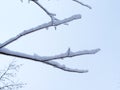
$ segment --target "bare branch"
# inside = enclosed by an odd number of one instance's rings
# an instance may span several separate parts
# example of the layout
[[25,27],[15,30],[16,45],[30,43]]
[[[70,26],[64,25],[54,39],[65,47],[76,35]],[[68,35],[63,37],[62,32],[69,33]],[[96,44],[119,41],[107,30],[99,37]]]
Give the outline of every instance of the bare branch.
[[23,87],[24,84],[22,83],[16,82],[12,79],[14,78],[16,73],[13,71],[15,71],[22,65],[16,65],[15,62],[16,61],[12,61],[5,70],[4,69],[2,73],[1,71],[0,80],[0,90],[11,90]]
[[13,81],[8,78],[13,77],[15,76],[15,72],[14,74],[13,71],[17,71],[17,69],[21,66],[19,65],[15,65],[15,61],[12,61],[5,70],[4,69],[2,73],[1,71],[0,80],[0,81],[8,79],[7,80],[7,81],[11,81],[11,82]]
[[73,1],[78,3],[82,5],[83,6],[88,7],[86,8],[92,9],[92,7],[79,1],[77,0],[73,0]]
[[44,10],[42,11],[45,11],[47,15],[51,18],[52,24],[54,24],[54,19],[57,19],[53,16],[56,16],[56,14],[51,13],[44,7],[37,1],[39,0],[30,0],[32,1],[36,4],[42,9]]
[[3,77],[7,75],[5,74],[9,71],[11,64],[9,64],[9,65],[5,71],[4,71],[0,77],[0,79],[1,81]]
[[74,20],[80,19],[81,17],[81,15],[77,14],[79,15],[74,15],[68,18],[66,18],[62,20],[58,20],[54,21],[54,25],[53,24],[53,22],[49,22],[35,27],[27,30],[24,30],[24,31],[20,33],[16,36],[12,38],[11,38],[3,43],[1,45],[0,43],[0,48],[4,47],[9,44],[13,42],[26,35],[32,33],[36,31],[40,31],[39,30],[47,28],[52,26],[56,26],[69,22],[73,21]]
[[15,90],[19,88],[22,88],[24,84],[20,83],[18,84],[10,84],[0,87],[0,90],[11,90],[15,89]]

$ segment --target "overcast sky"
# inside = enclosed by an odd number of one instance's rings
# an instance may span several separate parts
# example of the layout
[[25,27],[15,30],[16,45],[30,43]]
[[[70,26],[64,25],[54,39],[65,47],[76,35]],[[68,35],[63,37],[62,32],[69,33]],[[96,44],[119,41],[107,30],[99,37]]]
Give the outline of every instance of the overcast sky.
[[[17,79],[28,84],[25,87],[19,90],[120,90],[120,69],[119,71],[120,65],[120,25],[120,0],[80,0],[92,7],[91,10],[76,3],[71,0],[49,0],[51,1],[45,0],[39,0],[41,4],[45,6],[50,12],[55,13],[57,18],[62,19],[71,16],[75,14],[82,14],[82,19],[70,22],[68,26],[64,25],[58,26],[56,30],[52,27],[47,30],[46,29],[36,32],[24,37],[6,47],[15,51],[23,52],[28,54],[32,54],[36,53],[42,56],[48,56],[58,54],[66,51],[70,47],[73,51],[89,49],[101,48],[100,52],[94,55],[79,56],[74,58],[69,58],[62,60],[58,60],[59,63],[67,65],[68,67],[82,69],[88,69],[90,72],[83,74],[79,74],[66,72],[44,64],[42,63],[32,61],[24,59],[16,58],[17,62],[24,65],[20,69],[20,70],[17,74]],[[2,43],[11,37],[12,37],[23,31],[44,23],[50,21],[50,18],[46,15],[44,11],[34,4],[32,3],[28,3],[27,0],[23,0],[24,2],[22,3],[18,0],[1,0],[0,5],[0,43]],[[0,55],[0,59],[1,67],[2,68],[15,58],[2,55]]]

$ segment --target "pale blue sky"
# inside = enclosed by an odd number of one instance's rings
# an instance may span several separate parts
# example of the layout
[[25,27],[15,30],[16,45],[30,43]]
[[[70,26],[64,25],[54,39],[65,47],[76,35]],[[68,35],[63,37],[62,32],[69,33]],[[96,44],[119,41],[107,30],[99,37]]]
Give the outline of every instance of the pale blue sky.
[[[80,0],[92,6],[92,10],[91,10],[73,2],[70,0],[43,0],[45,1],[40,0],[41,4],[44,5],[47,9],[53,13],[56,13],[58,18],[62,19],[70,16],[76,14],[81,14],[83,19],[75,21],[69,23],[69,26],[62,25],[57,27],[57,30],[54,30],[54,28],[49,28],[49,31],[44,29],[24,37],[6,47],[12,50],[24,52],[30,54],[36,53],[40,55],[52,55],[61,53],[66,51],[70,46],[73,51],[88,49],[101,48],[101,51],[95,55],[81,56],[70,59],[59,60],[57,61],[64,64],[69,67],[81,69],[87,69],[90,71],[84,74],[80,74],[65,72],[50,66],[38,62],[28,61],[30,60],[16,58],[17,62],[24,64],[21,68],[18,74],[17,78],[28,84],[23,88],[19,90],[119,90],[120,88],[120,76],[119,78],[120,72],[119,70],[120,66],[120,41],[119,43],[120,35],[120,11],[119,13],[120,7],[120,1],[118,0]],[[32,3],[28,4],[26,0],[22,3],[18,0],[2,0],[0,4],[0,38],[0,43],[1,43],[17,34],[22,31],[49,21],[49,17],[37,6]],[[1,66],[7,65],[10,61],[14,59],[14,57],[11,57],[0,55],[0,60]]]

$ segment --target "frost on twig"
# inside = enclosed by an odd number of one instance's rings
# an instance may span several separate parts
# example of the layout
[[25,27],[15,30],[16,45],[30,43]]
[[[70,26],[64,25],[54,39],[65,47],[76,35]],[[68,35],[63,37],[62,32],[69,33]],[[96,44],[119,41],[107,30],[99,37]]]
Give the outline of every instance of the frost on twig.
[[92,9],[92,7],[79,1],[77,0],[73,0],[73,1],[78,3],[82,5],[83,6],[88,7],[86,8]]
[[[31,60],[41,62],[46,64],[51,65],[57,68],[61,69],[65,71],[74,72],[81,72],[81,70],[80,71],[76,69],[71,69],[57,63],[53,63],[52,59],[53,60],[60,59],[71,57],[78,56],[82,55],[93,54],[97,53],[100,49],[86,50],[81,51],[73,52],[69,49],[68,48],[67,52],[57,55],[51,56],[40,56],[36,54],[32,55],[30,55],[22,53],[9,50],[5,48],[1,48],[3,49],[0,49],[0,53],[5,55],[17,57]],[[82,72],[88,72],[86,70],[84,71],[84,69]]]
[[37,1],[39,0],[30,0],[32,1],[36,4],[42,9],[43,9],[43,10],[51,19],[52,24],[54,25],[54,20],[57,18],[53,17],[57,15],[52,13],[51,13],[43,6]]
[[[60,20],[56,18],[55,19],[56,14],[49,12],[44,6],[39,3],[39,0],[28,0],[28,2],[32,1],[33,2],[41,8],[51,19],[52,24],[54,25],[54,21],[56,20]],[[93,9],[88,5],[83,3],[77,0],[73,0],[73,1],[78,3],[82,5],[83,6],[90,8],[88,9]],[[20,1],[23,2],[23,0]]]
[[98,49],[88,50],[86,50],[74,52],[71,51],[70,48],[67,50],[67,52],[57,55],[51,56],[40,56],[36,54],[34,54],[34,57],[37,59],[41,59],[41,61],[48,61],[60,59],[69,58],[70,57],[71,58],[72,57],[84,55],[93,54],[98,53],[96,52],[100,51],[99,47]]
[[21,84],[10,84],[0,87],[0,90],[15,90],[19,88],[22,88],[24,84],[20,83]]
[[0,48],[4,47],[9,44],[15,41],[24,36],[34,32],[36,31],[40,31],[39,30],[47,28],[52,26],[56,26],[69,22],[73,21],[74,20],[80,19],[81,17],[81,15],[77,14],[79,15],[74,15],[70,17],[66,18],[62,20],[56,20],[54,23],[54,25],[53,24],[52,22],[45,23],[41,25],[35,27],[27,30],[25,30],[14,37],[11,38],[4,42],[5,43],[0,44]]
[[64,65],[62,65],[54,61],[45,61],[47,62],[43,62],[50,65],[56,68],[58,68],[65,71],[72,72],[80,73],[84,73],[88,72],[88,70],[84,70],[76,69],[69,68]]
[[17,82],[14,80],[15,74],[16,76],[16,72],[20,67],[22,65],[16,65],[15,62],[16,61],[12,61],[8,66],[6,69],[2,70],[1,69],[0,76],[0,90],[13,90],[19,88],[21,88],[25,85],[23,83]]
[[[89,72],[86,70],[82,70],[69,68],[64,65],[62,65],[57,62],[53,61],[54,60],[66,58],[78,56],[92,54],[96,54],[99,50],[100,52],[100,49],[86,50],[74,52],[72,51],[71,51],[70,47],[67,51],[67,52],[59,54],[60,55],[48,56],[41,56],[35,53],[34,55],[29,55],[24,53],[18,52],[11,50],[10,50],[4,47],[6,46],[17,40],[22,37],[34,32],[37,31],[44,29],[46,29],[52,26],[56,28],[58,25],[65,24],[74,20],[80,19],[81,17],[81,15],[80,14],[74,15],[70,17],[66,18],[62,20],[60,20],[56,18],[55,17],[56,14],[51,13],[44,7],[37,1],[39,0],[28,0],[29,2],[31,1],[38,5],[41,9],[43,9],[46,14],[51,18],[51,21],[47,23],[45,23],[41,25],[39,25],[33,28],[26,30],[25,30],[14,37],[11,38],[4,42],[5,43],[0,44],[0,54],[11,56],[27,59],[34,61],[42,62],[42,63],[53,66],[59,69],[70,72],[82,73]],[[73,0],[73,1],[78,3],[91,9],[91,7],[90,6],[83,3],[77,0]],[[11,86],[13,87],[13,84],[9,84],[5,85],[6,86],[0,88],[0,90],[2,90],[2,88],[5,89],[3,88],[8,88],[8,86],[10,90]],[[23,0],[20,1],[23,2]],[[15,83],[14,85],[16,86]]]
[[6,48],[2,48],[1,50],[0,48],[0,54],[11,56],[17,57],[21,58],[28,59],[35,61],[41,62],[54,60],[61,59],[65,58],[78,56],[91,54],[95,54],[100,51],[100,49],[86,50],[74,52],[70,51],[68,51],[64,53],[58,55],[50,56],[41,56],[36,54],[32,55],[27,54],[23,53],[10,50]]

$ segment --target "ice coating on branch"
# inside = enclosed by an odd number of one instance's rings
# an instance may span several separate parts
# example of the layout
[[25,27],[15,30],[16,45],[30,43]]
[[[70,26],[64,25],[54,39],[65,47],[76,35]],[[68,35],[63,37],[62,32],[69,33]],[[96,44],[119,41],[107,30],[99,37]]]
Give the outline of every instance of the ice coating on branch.
[[69,47],[68,51],[67,49],[67,52],[59,54],[60,55],[48,56],[41,56],[37,54],[31,55],[19,52],[15,51],[12,51],[6,48],[2,48],[1,50],[0,48],[0,53],[3,54],[9,55],[22,58],[31,59],[35,61],[41,61],[39,62],[49,61],[53,60],[66,58],[71,57],[85,55],[98,53],[97,52],[101,50],[99,49],[87,50],[72,52]]
[[[66,65],[62,65],[59,63],[52,60],[54,60],[66,58],[71,57],[79,56],[83,55],[94,54],[98,52],[99,51],[101,50],[99,49],[86,50],[73,52],[70,48],[65,52],[57,55],[51,56],[41,56],[35,53],[32,55],[27,54],[20,52],[15,51],[7,49],[8,48],[3,48],[6,46],[17,40],[22,37],[34,32],[37,31],[48,28],[52,26],[55,27],[55,30],[57,26],[63,24],[67,24],[67,23],[81,18],[81,15],[80,14],[74,15],[70,17],[66,18],[62,20],[60,20],[55,17],[57,15],[55,14],[50,12],[43,6],[37,1],[39,0],[28,0],[29,2],[31,1],[33,2],[41,8],[39,9],[43,9],[46,14],[51,18],[51,21],[47,23],[42,24],[35,27],[33,27],[27,30],[25,30],[14,37],[13,37],[1,44],[0,45],[0,54],[11,56],[27,59],[35,61],[44,63],[48,65],[50,65],[62,70],[70,72],[83,73],[89,72],[86,70],[73,69],[65,66]],[[92,8],[88,5],[81,2],[77,0],[72,0],[78,3],[91,9]],[[20,1],[23,2],[23,0]]]
[[67,52],[57,55],[51,56],[41,56],[37,54],[31,55],[15,51],[10,50],[6,48],[1,48],[0,50],[0,54],[11,56],[22,58],[31,60],[44,63],[55,67],[65,71],[71,72],[84,73],[89,71],[85,70],[73,69],[67,67],[64,65],[62,65],[52,60],[63,59],[64,58],[78,56],[83,55],[94,54],[98,52],[99,50],[100,52],[100,49],[86,50],[74,52],[71,51],[70,48],[67,50]]
[[[33,28],[31,28],[27,30],[25,30],[14,37],[11,38],[4,42],[5,43],[0,44],[0,48],[4,47],[9,44],[15,41],[24,36],[37,31],[48,28],[48,27],[61,25],[62,24],[66,24],[68,22],[72,22],[70,21],[76,20],[81,18],[81,15],[79,14],[75,15],[74,15],[70,17],[66,18],[62,20],[55,20],[55,22],[50,21],[50,22],[39,25]],[[53,23],[54,23],[54,24],[53,25]]]
[[73,1],[78,3],[82,5],[83,6],[88,7],[86,8],[92,9],[92,7],[79,1],[80,0],[73,0]]
[[89,71],[87,70],[74,69],[64,66],[66,65],[61,65],[60,63],[53,61],[48,61],[50,62],[46,62],[46,63],[51,65],[55,67],[56,68],[58,68],[62,70],[70,72],[83,73],[87,73]]

